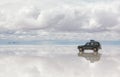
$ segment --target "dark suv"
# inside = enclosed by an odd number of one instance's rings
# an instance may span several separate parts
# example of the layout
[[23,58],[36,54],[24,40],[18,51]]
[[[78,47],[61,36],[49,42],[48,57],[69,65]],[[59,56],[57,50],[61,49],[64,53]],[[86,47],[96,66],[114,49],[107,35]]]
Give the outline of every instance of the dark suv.
[[98,53],[98,50],[101,49],[101,46],[99,42],[92,40],[91,39],[89,43],[88,41],[85,45],[79,46],[78,47],[80,53],[81,55],[84,51],[85,50],[92,50],[96,53]]

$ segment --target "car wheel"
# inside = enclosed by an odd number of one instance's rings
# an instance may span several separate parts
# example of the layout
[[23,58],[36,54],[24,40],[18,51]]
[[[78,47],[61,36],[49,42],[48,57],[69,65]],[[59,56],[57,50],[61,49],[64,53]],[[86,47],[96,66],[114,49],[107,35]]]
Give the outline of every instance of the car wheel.
[[81,55],[84,51],[83,48],[79,48],[79,52]]
[[79,48],[79,51],[82,52],[83,50],[83,48]]

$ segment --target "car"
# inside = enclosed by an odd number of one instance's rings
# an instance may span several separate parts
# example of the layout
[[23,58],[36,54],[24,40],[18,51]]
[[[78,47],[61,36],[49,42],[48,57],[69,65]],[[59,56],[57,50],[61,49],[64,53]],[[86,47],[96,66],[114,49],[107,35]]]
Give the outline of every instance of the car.
[[78,49],[80,54],[84,53],[84,50],[93,50],[95,54],[97,54],[99,49],[103,49],[101,47],[101,45],[98,41],[92,40],[91,40],[84,45],[82,45],[78,46]]

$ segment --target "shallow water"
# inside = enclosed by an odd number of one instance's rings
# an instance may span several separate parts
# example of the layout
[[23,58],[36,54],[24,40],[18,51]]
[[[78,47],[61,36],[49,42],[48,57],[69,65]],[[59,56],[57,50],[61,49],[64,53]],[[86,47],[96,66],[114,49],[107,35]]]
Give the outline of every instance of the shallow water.
[[83,56],[78,56],[78,51],[76,46],[36,46],[24,46],[20,45],[22,46],[0,46],[0,77],[81,77],[119,77],[120,75],[120,50],[119,46],[105,46],[100,50],[98,55],[93,55],[93,52],[91,51],[85,51],[85,54],[81,55]]

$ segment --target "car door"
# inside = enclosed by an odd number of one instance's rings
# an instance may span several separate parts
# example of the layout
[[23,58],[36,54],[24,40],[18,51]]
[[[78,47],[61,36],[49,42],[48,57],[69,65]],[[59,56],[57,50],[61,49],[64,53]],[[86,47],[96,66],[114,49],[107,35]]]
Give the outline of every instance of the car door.
[[90,49],[91,48],[91,44],[89,42],[87,43],[86,43],[85,47],[86,49]]

